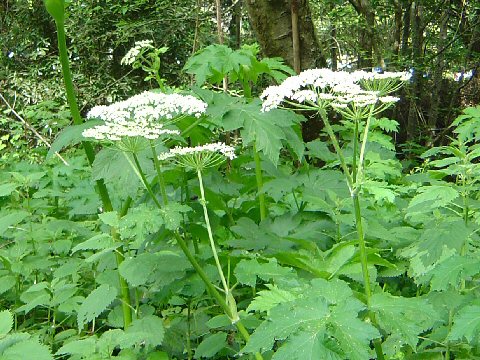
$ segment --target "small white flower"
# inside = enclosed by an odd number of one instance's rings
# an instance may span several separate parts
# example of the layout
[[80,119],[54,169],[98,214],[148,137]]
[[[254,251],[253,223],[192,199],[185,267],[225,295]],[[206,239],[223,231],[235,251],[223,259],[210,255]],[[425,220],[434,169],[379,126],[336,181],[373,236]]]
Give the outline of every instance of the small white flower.
[[394,103],[399,101],[400,99],[399,97],[389,96],[382,96],[384,97],[379,97],[379,101],[383,103]]

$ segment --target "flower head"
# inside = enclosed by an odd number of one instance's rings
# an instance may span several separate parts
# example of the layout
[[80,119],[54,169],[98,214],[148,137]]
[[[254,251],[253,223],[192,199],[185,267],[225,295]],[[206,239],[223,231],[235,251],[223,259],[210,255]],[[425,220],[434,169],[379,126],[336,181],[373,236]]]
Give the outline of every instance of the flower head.
[[409,74],[404,72],[386,72],[381,74],[372,72],[358,71],[351,73],[343,71],[334,72],[328,69],[309,69],[297,75],[288,78],[278,86],[270,86],[261,95],[263,102],[262,111],[268,111],[276,108],[285,102],[290,103],[294,102],[293,107],[302,103],[313,108],[319,106],[323,103],[327,103],[335,108],[343,108],[350,103],[358,107],[362,107],[374,104],[382,97],[396,90],[400,87],[399,83],[408,79]]
[[89,129],[83,130],[82,136],[99,140],[107,140],[116,141],[126,137],[143,137],[150,140],[156,139],[163,135],[178,135],[180,131],[165,129],[164,127],[183,116],[190,115],[197,117],[201,116],[206,110],[207,105],[203,102],[190,95],[170,94],[156,93],[147,91],[141,94],[136,95],[126,100],[114,103],[107,106],[103,105],[92,108],[87,115],[87,119],[100,119],[104,121],[104,125],[99,125]]
[[142,50],[147,49],[152,49],[154,48],[152,40],[144,40],[140,41],[136,41],[134,46],[127,53],[122,59],[120,63],[123,65],[129,65],[133,64]]
[[193,147],[176,147],[167,152],[160,154],[158,158],[161,160],[174,159],[179,165],[198,170],[218,165],[227,158],[233,160],[236,156],[234,150],[234,148],[221,142],[217,142]]
[[146,121],[147,122],[164,120],[163,123],[169,122],[179,116],[184,115],[191,115],[199,118],[206,110],[207,104],[190,95],[172,94],[157,93],[149,91],[145,91],[128,99],[108,105],[96,106],[88,112],[87,118],[97,118],[106,121],[119,122],[133,120],[140,122]]

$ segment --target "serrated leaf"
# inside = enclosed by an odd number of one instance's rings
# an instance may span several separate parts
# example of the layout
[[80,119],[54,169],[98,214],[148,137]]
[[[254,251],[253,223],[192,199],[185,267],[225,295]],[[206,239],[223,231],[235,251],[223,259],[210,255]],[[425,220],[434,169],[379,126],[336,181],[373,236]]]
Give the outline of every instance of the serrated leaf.
[[343,360],[344,358],[340,353],[328,348],[329,344],[326,342],[321,333],[313,334],[303,332],[293,335],[288,342],[280,347],[276,352],[272,358],[272,360],[290,360],[297,359],[312,360],[316,359],[329,360]]
[[431,328],[438,319],[438,315],[432,305],[426,300],[422,298],[412,298],[396,297],[386,293],[378,293],[371,296],[370,307],[371,311],[375,312],[378,324],[382,328],[389,334],[401,334],[402,342],[409,345],[415,350],[418,342],[418,335]]
[[410,202],[407,211],[407,216],[410,217],[414,216],[417,213],[423,213],[441,207],[443,207],[449,204],[459,196],[459,192],[450,186],[433,185],[431,186],[426,186],[422,187],[417,190],[417,195],[414,196]]
[[[435,223],[431,223],[427,229],[425,229],[418,240],[399,252],[400,255],[411,259],[410,270],[411,274],[416,277],[416,281],[423,283],[429,280],[431,275],[430,271],[436,266],[437,262],[442,261],[456,253],[460,253],[462,247],[470,235],[470,231],[465,225],[464,221],[456,218],[452,221],[446,220],[439,224]],[[427,277],[421,279],[425,274]]]
[[121,218],[118,229],[118,230],[123,240],[133,239],[135,247],[140,247],[140,245],[144,243],[148,235],[150,235],[160,230],[164,223],[161,211],[157,208],[146,204],[142,204],[129,210],[129,211],[125,216]]
[[91,292],[83,302],[80,307],[77,314],[77,323],[80,332],[86,323],[92,321],[108,308],[108,307],[115,299],[117,295],[117,290],[113,287],[106,284],[103,284]]
[[264,311],[269,312],[273,308],[282,303],[288,302],[294,300],[298,297],[298,294],[294,294],[286,290],[280,289],[277,287],[270,284],[266,286],[270,289],[268,290],[263,290],[258,292],[256,297],[252,301],[248,307],[246,312],[255,311]]
[[283,147],[283,141],[287,136],[283,128],[291,127],[304,119],[290,111],[276,109],[268,112],[261,112],[261,101],[257,99],[247,104],[234,104],[223,117],[223,126],[225,130],[230,131],[240,129],[243,145],[255,144],[257,151],[261,151],[274,165],[277,165],[281,148]]
[[[126,153],[113,149],[106,148],[102,150],[98,153],[92,166],[92,176],[94,180],[104,179],[105,183],[115,185],[122,191],[122,195],[136,195],[138,188],[142,185],[137,174],[133,169],[133,164]],[[143,153],[139,153],[138,156],[142,169],[145,173],[150,174],[153,166],[151,161]]]
[[210,358],[214,356],[223,348],[227,346],[226,338],[227,340],[227,334],[223,332],[218,332],[205,338],[198,346],[195,352],[195,359],[199,359],[203,357]]
[[0,311],[0,336],[6,335],[12,329],[13,325],[13,316],[11,312],[7,310],[2,310],[4,311]]
[[83,250],[99,250],[104,249],[112,245],[113,241],[112,237],[108,234],[102,233],[103,234],[98,234],[81,243],[77,245],[71,250],[72,254],[78,251]]
[[165,227],[170,230],[177,230],[180,226],[180,225],[183,220],[183,214],[184,214],[192,210],[189,206],[178,203],[172,202],[160,209],[164,221]]
[[10,226],[13,226],[19,223],[24,220],[24,219],[30,215],[28,212],[24,211],[13,211],[6,215],[0,218],[0,233],[4,233]]
[[[353,360],[363,360],[369,357],[371,340],[380,336],[378,332],[371,324],[361,321],[358,317],[359,311],[364,311],[365,307],[362,303],[353,297],[353,293],[345,282],[337,280],[331,282],[321,279],[315,279],[310,286],[302,290],[301,297],[272,308],[266,320],[252,334],[243,351],[250,352],[270,350],[276,340],[283,341],[283,344],[272,359],[280,359],[303,360],[316,358],[304,358],[305,354],[300,351],[296,352],[292,349],[300,349],[303,344],[308,354],[326,354],[332,358],[347,358]],[[331,350],[332,354],[325,349]],[[347,297],[338,295],[347,295]],[[295,343],[298,340],[300,344]]]
[[17,281],[15,276],[11,275],[5,275],[0,277],[0,294],[2,294],[14,287]]
[[186,269],[190,268],[190,264],[182,255],[169,251],[163,251],[155,253],[144,253],[124,260],[118,269],[120,273],[131,286],[149,285],[155,282],[162,284],[168,284],[183,276]]
[[274,282],[277,278],[294,277],[293,269],[280,266],[275,259],[271,259],[266,263],[260,263],[255,259],[251,260],[241,260],[235,268],[234,273],[238,281],[243,284],[253,287],[256,285],[257,276],[261,279],[265,281],[273,280]]
[[37,338],[30,338],[30,339],[18,342],[7,348],[3,353],[1,357],[2,360],[14,360],[25,359],[25,355],[31,356],[34,354],[35,360],[54,360],[53,356],[50,351],[50,350],[46,345],[40,344]]
[[0,197],[9,196],[18,186],[17,184],[13,183],[3,183],[5,184],[0,184]]
[[453,325],[449,334],[448,335],[448,339],[453,340],[461,340],[464,338],[468,340],[471,343],[478,338],[480,330],[480,305],[473,305],[467,306],[462,309],[454,316],[453,321]]
[[461,280],[474,275],[480,272],[477,259],[466,258],[458,255],[454,255],[436,266],[435,269],[431,271],[431,290],[438,291],[443,291],[448,289],[449,287],[456,288]]
[[56,151],[59,152],[64,148],[68,146],[74,145],[86,140],[82,135],[83,131],[98,125],[103,124],[103,121],[97,120],[92,120],[79,125],[72,125],[65,128],[58,134],[54,142],[52,143],[47,155],[47,159],[54,155]]
[[164,337],[164,328],[162,319],[154,315],[149,315],[139,319],[135,320],[127,329],[121,338],[118,343],[121,348],[126,348],[140,344],[145,347],[150,348],[161,345]]
[[91,355],[95,353],[96,349],[96,343],[97,339],[94,337],[88,337],[88,338],[71,341],[63,345],[54,355],[61,355],[65,354],[85,356]]
[[111,211],[109,212],[104,212],[99,214],[98,216],[99,218],[103,223],[112,227],[118,227],[119,221],[118,215],[116,211]]

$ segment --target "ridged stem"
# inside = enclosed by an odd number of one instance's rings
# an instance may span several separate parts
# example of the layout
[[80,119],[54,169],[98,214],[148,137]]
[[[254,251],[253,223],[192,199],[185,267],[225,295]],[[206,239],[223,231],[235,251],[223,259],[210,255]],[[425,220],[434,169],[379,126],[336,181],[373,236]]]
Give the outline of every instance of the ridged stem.
[[[66,39],[63,21],[55,21],[57,32],[58,47],[60,56],[60,60],[62,67],[62,72],[66,91],[67,99],[74,124],[78,125],[83,123],[77,103],[69,63],[66,43]],[[131,300],[128,285],[123,277],[119,273],[120,292],[121,296],[124,325],[124,330],[132,323]],[[112,203],[106,185],[102,179],[96,181],[96,185],[103,205],[103,210],[106,212],[113,211]],[[95,155],[93,147],[89,141],[83,141],[82,144],[90,165],[94,163]],[[116,254],[117,269],[124,259],[123,247],[118,247]],[[116,229],[112,228],[111,233],[113,239],[118,241],[119,239]]]
[[261,161],[260,157],[255,144],[253,146],[253,155],[255,163],[255,171],[257,186],[257,193],[259,204],[260,216],[260,220],[263,221],[267,215],[267,211],[265,199],[265,195],[263,191],[263,179]]

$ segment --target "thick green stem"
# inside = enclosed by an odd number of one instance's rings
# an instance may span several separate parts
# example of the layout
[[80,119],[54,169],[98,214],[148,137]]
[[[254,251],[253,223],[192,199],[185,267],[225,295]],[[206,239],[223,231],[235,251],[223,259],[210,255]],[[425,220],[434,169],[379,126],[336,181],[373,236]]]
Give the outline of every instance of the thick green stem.
[[[212,283],[203,269],[198,263],[193,255],[190,251],[186,243],[179,233],[175,232],[175,237],[177,242],[188,259],[204,283],[207,288],[209,292],[217,301],[219,305],[227,316],[231,319],[234,315],[231,309],[227,303],[224,298],[218,291]],[[236,320],[235,325],[243,338],[247,342],[250,337],[248,332],[241,321],[242,320]],[[261,353],[256,353],[254,357],[258,360],[263,360]]]
[[[357,175],[360,178],[360,182],[362,180],[363,172],[363,166],[365,154],[366,146],[367,143],[370,124],[373,117],[374,105],[372,105],[365,125],[361,148],[360,152],[360,156],[358,164]],[[359,188],[357,185],[357,189]]]
[[[77,103],[69,63],[66,43],[66,39],[63,20],[56,19],[56,26],[59,52],[67,98],[74,124],[78,125],[83,123]],[[119,278],[124,324],[125,330],[131,323],[132,319],[131,306],[131,302],[128,285],[125,280],[119,274]],[[105,212],[113,211],[112,203],[106,186],[103,180],[97,180],[96,184],[103,206]],[[95,153],[92,144],[86,140],[82,142],[88,160],[91,166],[95,158]],[[124,258],[123,247],[117,249],[116,255],[117,267],[119,267]],[[115,229],[112,229],[112,236],[115,240],[119,240]],[[128,205],[132,201],[127,201]]]
[[158,208],[162,207],[160,203],[154,193],[150,185],[150,184],[146,178],[145,174],[142,169],[140,163],[136,154],[132,153],[135,165],[136,166],[144,186],[147,191]]
[[200,169],[197,169],[197,175],[199,180],[199,184],[201,196],[200,202],[203,208],[205,223],[206,223],[210,244],[215,261],[217,268],[224,290],[225,294],[228,295],[230,291],[223,272],[218,256],[211,228],[208,212],[206,205],[206,200],[204,190],[203,181]]
[[265,199],[265,195],[263,191],[263,181],[261,161],[260,157],[255,144],[253,146],[253,155],[255,163],[255,170],[257,186],[257,192],[259,204],[260,215],[260,219],[262,222],[265,218],[266,220],[267,212]]
[[360,205],[358,195],[353,195],[352,198],[354,206],[355,214],[356,226],[358,237],[358,241],[360,260],[362,269],[364,285],[364,289],[367,303],[367,306],[370,306],[371,291],[370,286],[370,281],[368,267],[367,255],[362,222]]
[[336,136],[333,130],[326,114],[325,110],[320,110],[319,112],[325,125],[325,129],[331,140],[338,158],[339,158],[340,164],[346,178],[348,187],[349,187],[350,191],[354,191],[354,182],[352,177],[350,173],[344,156],[339,144]]
[[152,151],[154,164],[156,171],[162,197],[163,203],[165,206],[168,205],[168,200],[163,172],[161,170],[161,166],[154,146],[152,142],[150,142],[151,149]]
[[354,119],[355,123],[353,137],[353,148],[352,169],[352,179],[355,184],[357,181],[357,164],[358,144],[359,121],[358,119]]

